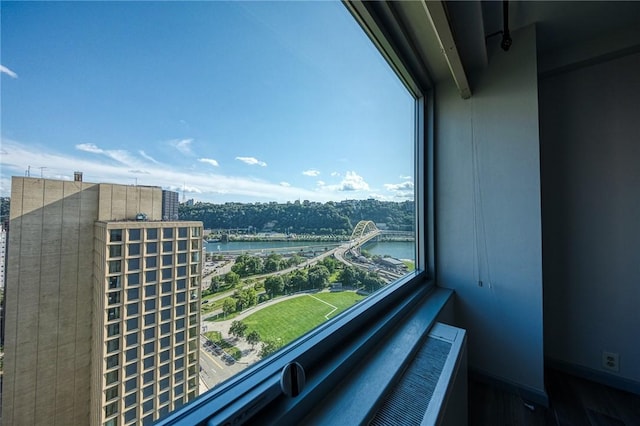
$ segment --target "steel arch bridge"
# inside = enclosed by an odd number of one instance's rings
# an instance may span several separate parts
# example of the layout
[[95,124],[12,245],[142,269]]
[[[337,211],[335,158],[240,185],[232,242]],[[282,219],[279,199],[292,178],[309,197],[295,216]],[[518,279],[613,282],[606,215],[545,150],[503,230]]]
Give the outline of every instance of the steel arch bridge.
[[378,232],[379,230],[373,221],[369,220],[362,220],[357,223],[352,233],[351,240],[353,240],[361,238],[365,235],[374,232]]

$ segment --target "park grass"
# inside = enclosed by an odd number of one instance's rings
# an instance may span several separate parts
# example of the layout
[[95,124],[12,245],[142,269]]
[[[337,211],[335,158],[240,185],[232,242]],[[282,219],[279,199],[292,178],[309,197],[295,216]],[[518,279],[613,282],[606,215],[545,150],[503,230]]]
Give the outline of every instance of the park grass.
[[248,326],[246,333],[256,330],[260,335],[262,341],[271,341],[276,342],[278,346],[287,344],[326,321],[325,315],[329,314],[334,309],[317,299],[324,301],[338,308],[330,317],[335,316],[365,297],[352,292],[347,291],[335,293],[318,293],[311,295],[305,294],[262,309],[241,320]]

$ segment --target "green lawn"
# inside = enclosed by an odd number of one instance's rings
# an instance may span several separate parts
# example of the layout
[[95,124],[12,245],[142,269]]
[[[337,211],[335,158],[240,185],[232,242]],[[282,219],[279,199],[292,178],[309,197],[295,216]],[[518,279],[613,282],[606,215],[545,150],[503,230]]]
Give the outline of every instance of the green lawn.
[[334,309],[317,298],[339,308],[331,314],[330,319],[365,297],[352,292],[345,292],[313,294],[313,297],[306,295],[287,300],[263,309],[241,320],[248,326],[247,333],[256,330],[260,335],[262,341],[273,341],[285,345],[326,321],[325,315],[329,314]]

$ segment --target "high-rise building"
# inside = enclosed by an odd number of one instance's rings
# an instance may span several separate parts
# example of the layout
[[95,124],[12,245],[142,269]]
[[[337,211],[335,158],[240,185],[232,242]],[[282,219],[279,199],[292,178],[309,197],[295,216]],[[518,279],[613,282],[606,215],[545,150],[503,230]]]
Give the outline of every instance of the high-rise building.
[[147,424],[198,396],[200,275],[201,271],[202,222],[162,221],[162,190],[158,187],[132,186],[14,177],[12,183],[9,247],[7,270],[5,352],[2,415],[5,424],[72,424],[111,425]]
[[179,196],[177,192],[166,190],[162,190],[162,198],[163,220],[178,220]]

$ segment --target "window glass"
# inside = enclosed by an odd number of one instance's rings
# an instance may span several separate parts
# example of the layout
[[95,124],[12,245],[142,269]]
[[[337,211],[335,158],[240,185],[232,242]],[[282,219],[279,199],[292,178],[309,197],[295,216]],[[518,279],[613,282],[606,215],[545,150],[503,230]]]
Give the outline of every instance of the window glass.
[[130,243],[132,244],[128,244],[128,256],[139,256],[140,254],[140,244],[138,243]]
[[155,242],[148,242],[146,245],[146,253],[149,254],[157,254],[157,243]]
[[116,401],[105,406],[105,417],[108,417],[118,412],[118,402]]
[[141,230],[139,229],[129,229],[129,240],[132,241],[138,241],[140,240]]
[[119,354],[113,354],[115,355],[111,355],[106,358],[106,368],[109,369],[115,367],[119,365]]
[[119,372],[118,370],[114,370],[114,371],[107,372],[105,375],[105,379],[106,385],[112,384],[118,380],[118,376]]
[[121,242],[122,240],[122,230],[120,229],[113,229],[109,231],[110,238],[109,241],[112,242]]
[[[13,32],[3,33],[3,51],[8,59],[22,52],[32,67],[23,73],[42,90],[17,90],[27,79],[6,80],[19,86],[3,85],[2,104],[11,114],[4,123],[16,140],[40,140],[55,134],[44,153],[32,146],[30,164],[48,165],[52,176],[65,174],[36,155],[61,156],[60,164],[86,164],[96,177],[127,186],[111,192],[113,220],[130,219],[137,213],[149,214],[149,221],[101,231],[107,247],[86,247],[105,257],[98,266],[113,275],[97,287],[107,286],[106,321],[128,321],[107,326],[109,356],[124,329],[128,333],[121,346],[135,345],[159,337],[156,350],[171,348],[170,342],[180,342],[181,352],[196,353],[203,328],[229,336],[227,321],[238,318],[249,327],[236,344],[253,349],[232,367],[238,371],[286,344],[317,326],[408,273],[415,267],[414,138],[414,100],[341,2],[116,2],[46,3],[47,13],[39,13],[40,3],[14,3],[12,13],[41,18],[50,40],[22,28],[33,48],[11,51]],[[185,202],[180,207],[181,216],[197,221],[206,219],[207,236],[199,225],[160,222],[159,199],[140,202],[136,194],[150,186],[180,190]],[[305,321],[298,321],[287,296],[296,293],[303,302]],[[278,327],[269,327],[260,316],[269,313],[280,320]],[[212,374],[205,387],[212,388],[229,376]],[[262,336],[254,348],[246,340],[251,331]],[[160,282],[160,290],[152,284],[141,295],[138,285]],[[20,121],[38,124],[21,131]],[[144,418],[140,401],[135,424]],[[22,109],[29,120],[15,120]],[[161,307],[159,318],[146,316]],[[209,333],[211,341],[222,338],[215,333]],[[142,323],[127,316],[144,316]],[[124,201],[116,198],[117,192],[125,193]],[[272,235],[279,244],[269,246]],[[131,333],[144,325],[145,332]]]
[[138,384],[137,383],[137,377],[133,377],[135,378],[129,379],[125,382],[125,392],[128,392],[137,388]]
[[110,353],[119,350],[119,339],[113,339],[108,341],[107,340],[106,347],[107,353]]
[[139,288],[135,288],[127,290],[127,298],[130,302],[131,301],[139,299]]
[[128,259],[127,262],[127,266],[129,271],[139,270],[140,268],[140,259],[138,258],[134,258],[132,259]]
[[126,351],[125,352],[125,361],[127,362],[132,361],[138,358],[138,347],[134,347],[136,348],[129,349]]
[[116,386],[109,388],[105,391],[105,400],[106,402],[111,400],[117,397],[118,395],[118,387]]
[[133,273],[131,274],[127,274],[127,284],[128,286],[132,286],[139,285],[140,281],[140,274],[138,273]]
[[145,262],[146,268],[156,268],[157,266],[157,256],[149,256],[145,258]]
[[121,257],[122,255],[122,246],[120,245],[110,245],[109,248],[109,257]]
[[139,318],[137,317],[133,318],[131,318],[126,320],[126,324],[127,332],[138,329],[139,327]]

